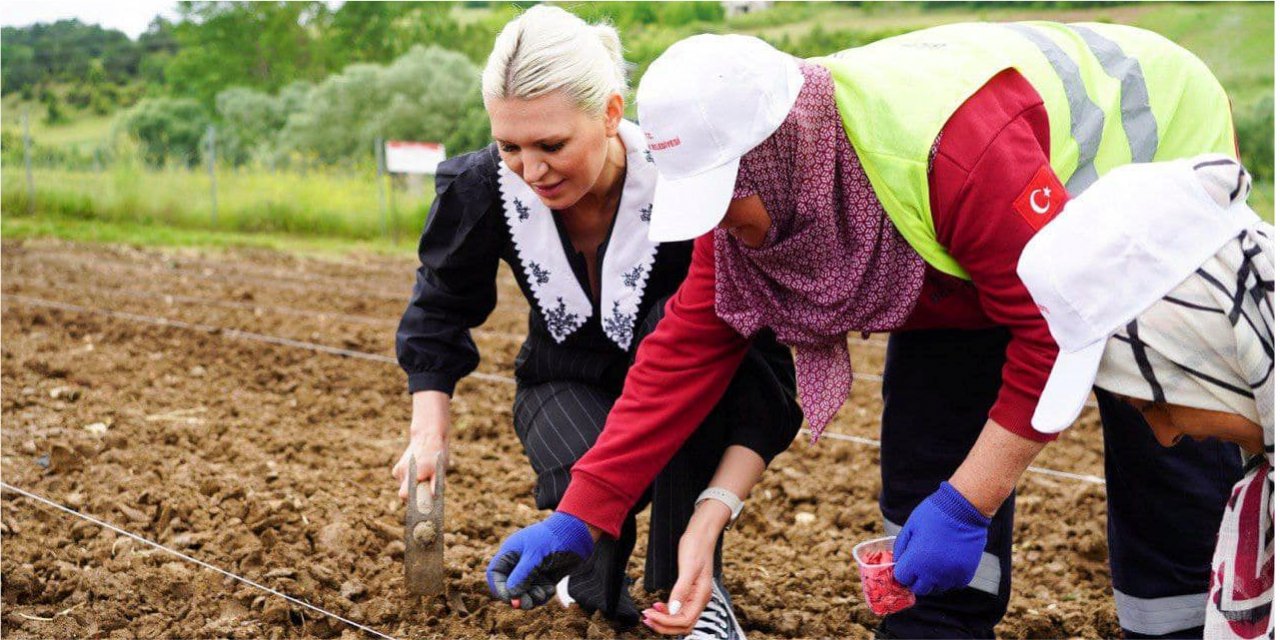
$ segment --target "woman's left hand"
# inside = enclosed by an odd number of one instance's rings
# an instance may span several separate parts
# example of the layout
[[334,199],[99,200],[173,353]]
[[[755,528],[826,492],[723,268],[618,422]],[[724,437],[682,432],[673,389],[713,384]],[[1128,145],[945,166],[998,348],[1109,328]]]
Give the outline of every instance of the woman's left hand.
[[720,535],[729,519],[729,510],[723,504],[713,500],[709,500],[702,503],[696,511],[680,541],[678,552],[679,576],[671,592],[669,604],[659,602],[643,612],[645,625],[658,633],[670,635],[689,634],[711,598],[715,548]]

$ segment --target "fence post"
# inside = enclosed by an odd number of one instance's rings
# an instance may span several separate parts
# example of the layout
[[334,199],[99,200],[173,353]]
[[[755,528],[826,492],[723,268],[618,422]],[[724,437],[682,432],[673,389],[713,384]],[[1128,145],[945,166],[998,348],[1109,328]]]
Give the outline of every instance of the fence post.
[[29,115],[28,110],[24,109],[22,118],[23,126],[23,138],[24,160],[26,176],[28,199],[27,205],[28,213],[34,213],[36,195],[31,160],[31,145],[29,121]]
[[[394,224],[397,217],[395,198],[395,189],[394,174],[388,171],[387,173],[388,183],[388,226],[394,230]],[[393,243],[396,241],[393,237]]]
[[384,158],[383,141],[381,137],[375,137],[374,155],[378,188],[379,206],[381,216],[382,228],[384,239],[387,235],[388,229],[388,218],[384,179]]
[[216,229],[217,223],[217,191],[215,166],[216,160],[216,145],[215,141],[216,131],[214,125],[210,124],[207,129],[208,159],[208,171],[211,183],[211,227]]

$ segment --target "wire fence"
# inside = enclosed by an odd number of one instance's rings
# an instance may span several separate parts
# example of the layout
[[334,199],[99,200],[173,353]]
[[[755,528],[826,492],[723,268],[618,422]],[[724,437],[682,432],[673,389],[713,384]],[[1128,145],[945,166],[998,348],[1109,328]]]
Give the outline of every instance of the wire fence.
[[386,172],[381,139],[369,140],[369,154],[359,161],[327,166],[300,157],[280,161],[228,161],[222,157],[219,128],[207,126],[195,151],[183,145],[163,150],[164,163],[149,162],[135,145],[114,136],[68,148],[53,149],[33,142],[25,113],[21,139],[5,139],[1,166],[3,211],[10,215],[36,215],[114,223],[160,225],[188,229],[259,233],[269,232],[360,240],[388,240],[394,243],[417,238],[432,200],[431,176]]

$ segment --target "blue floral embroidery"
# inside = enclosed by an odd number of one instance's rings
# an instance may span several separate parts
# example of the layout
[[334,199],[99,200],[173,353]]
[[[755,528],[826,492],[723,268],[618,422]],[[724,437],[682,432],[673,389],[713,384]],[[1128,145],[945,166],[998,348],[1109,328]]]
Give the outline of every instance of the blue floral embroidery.
[[649,163],[655,163],[655,162],[649,149],[645,149],[643,152],[646,159]]
[[566,306],[562,297],[557,297],[557,306],[544,314],[544,319],[550,333],[559,341],[563,339],[581,324],[581,320],[578,315],[567,311]]
[[530,262],[530,268],[534,281],[539,285],[546,285],[550,280],[550,274],[549,270],[545,269],[539,264],[535,262]]
[[607,335],[616,343],[620,345],[630,345],[633,333],[632,321],[619,310],[619,302],[615,301],[613,304],[611,317],[604,319],[603,327]]
[[652,202],[649,205],[640,209],[640,216],[642,221],[647,223],[650,222],[651,215],[653,207]]
[[514,204],[519,220],[522,221],[529,219],[530,215],[530,211],[529,207],[523,204],[519,198],[514,199]]
[[634,290],[637,286],[639,281],[643,274],[643,265],[637,265],[628,272],[623,275],[623,281],[625,286]]

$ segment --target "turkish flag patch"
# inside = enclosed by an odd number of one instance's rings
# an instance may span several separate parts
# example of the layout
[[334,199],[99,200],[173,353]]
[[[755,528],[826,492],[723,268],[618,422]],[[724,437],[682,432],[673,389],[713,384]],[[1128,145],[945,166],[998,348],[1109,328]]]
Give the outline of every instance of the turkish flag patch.
[[1021,215],[1034,230],[1038,231],[1058,214],[1069,198],[1066,190],[1051,169],[1046,164],[1038,170],[1013,204],[1014,209]]

